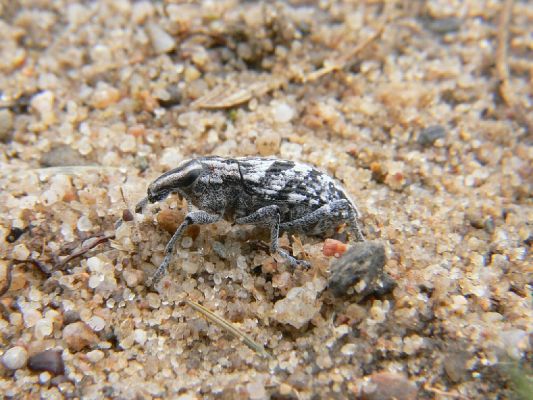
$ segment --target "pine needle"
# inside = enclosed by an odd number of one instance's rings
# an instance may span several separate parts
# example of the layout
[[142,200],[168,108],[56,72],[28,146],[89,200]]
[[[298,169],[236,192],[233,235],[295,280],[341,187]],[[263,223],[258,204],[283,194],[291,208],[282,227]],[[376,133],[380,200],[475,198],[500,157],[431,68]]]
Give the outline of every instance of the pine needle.
[[218,316],[206,308],[199,304],[193,301],[185,299],[184,302],[192,308],[201,314],[210,321],[224,329],[239,339],[246,344],[246,345],[259,354],[264,357],[271,358],[271,355],[266,351],[264,347],[256,342],[248,335],[237,328],[230,322]]

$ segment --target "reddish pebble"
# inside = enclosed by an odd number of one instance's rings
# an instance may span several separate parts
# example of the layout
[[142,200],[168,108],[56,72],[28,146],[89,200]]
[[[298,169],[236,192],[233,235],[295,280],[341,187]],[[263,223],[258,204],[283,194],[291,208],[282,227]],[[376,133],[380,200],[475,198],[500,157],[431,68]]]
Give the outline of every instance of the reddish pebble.
[[132,221],[134,219],[133,215],[130,210],[126,209],[124,209],[122,213],[122,220],[126,222]]
[[326,239],[324,243],[323,250],[323,254],[326,256],[332,256],[339,257],[344,253],[345,253],[347,249],[347,245],[344,243],[334,239]]
[[142,137],[146,135],[146,129],[144,125],[140,124],[141,125],[135,125],[128,128],[128,134],[132,135],[135,137]]
[[183,221],[184,217],[183,213],[178,210],[165,209],[158,213],[157,218],[158,225],[163,229],[169,233],[173,234],[177,229],[181,222]]

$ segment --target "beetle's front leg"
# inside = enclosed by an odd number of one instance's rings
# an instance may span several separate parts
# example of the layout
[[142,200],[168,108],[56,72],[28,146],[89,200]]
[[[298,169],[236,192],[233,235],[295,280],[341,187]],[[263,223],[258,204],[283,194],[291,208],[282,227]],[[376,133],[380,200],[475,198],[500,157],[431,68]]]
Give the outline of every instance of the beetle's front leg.
[[278,205],[270,205],[260,209],[247,216],[236,219],[235,223],[240,224],[265,225],[271,228],[271,238],[270,249],[271,253],[278,253],[290,263],[290,265],[294,267],[298,265],[309,266],[309,262],[302,260],[298,260],[279,247],[278,238],[279,240],[280,216],[280,211]]
[[142,212],[144,208],[149,202],[148,197],[144,197],[143,199],[136,204],[135,208],[135,212],[138,213],[142,213]]
[[221,217],[218,215],[210,214],[204,211],[194,211],[188,213],[182,223],[175,232],[165,247],[165,256],[162,262],[152,277],[152,285],[155,285],[162,277],[166,272],[172,258],[176,242],[180,239],[183,233],[188,226],[194,224],[198,224],[200,225],[213,223],[218,221]]

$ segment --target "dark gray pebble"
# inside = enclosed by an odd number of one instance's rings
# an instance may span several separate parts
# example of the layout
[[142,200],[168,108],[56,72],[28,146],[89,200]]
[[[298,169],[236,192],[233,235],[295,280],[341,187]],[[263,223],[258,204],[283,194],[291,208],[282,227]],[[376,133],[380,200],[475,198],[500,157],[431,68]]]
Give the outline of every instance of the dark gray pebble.
[[[331,274],[329,280],[329,288],[335,296],[341,297],[350,294],[356,297],[356,301],[360,301],[371,294],[376,295],[382,295],[390,291],[395,285],[394,280],[383,271],[386,259],[383,245],[378,242],[367,241],[355,243],[342,257],[332,263],[331,268]],[[365,286],[361,291],[357,292],[354,287],[361,281],[365,281]]]
[[33,371],[40,372],[47,371],[55,375],[60,375],[64,374],[64,363],[62,357],[62,350],[57,350],[49,349],[31,356],[28,361],[28,365],[29,369]]
[[14,122],[14,117],[11,111],[7,109],[0,109],[0,142],[9,142],[12,137]]
[[430,126],[420,131],[417,141],[419,145],[425,146],[429,146],[433,145],[436,140],[446,137],[446,132],[445,128],[439,125],[433,125],[435,126]]
[[69,311],[65,311],[64,314],[63,319],[64,325],[68,325],[72,323],[76,322],[80,320],[80,316],[78,312],[73,310],[67,310]]
[[454,17],[447,17],[449,18],[435,19],[427,19],[424,21],[424,25],[426,28],[434,33],[441,35],[458,31],[461,27],[462,23],[461,19]]

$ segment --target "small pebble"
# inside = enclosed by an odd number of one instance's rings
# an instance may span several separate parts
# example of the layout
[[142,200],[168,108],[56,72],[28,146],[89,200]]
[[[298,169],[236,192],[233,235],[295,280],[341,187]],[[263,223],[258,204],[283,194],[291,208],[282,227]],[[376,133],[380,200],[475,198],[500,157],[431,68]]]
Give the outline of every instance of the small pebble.
[[346,252],[347,248],[346,244],[340,241],[333,239],[329,238],[325,240],[323,247],[323,254],[328,257],[332,256],[339,257]]
[[189,83],[190,82],[197,80],[201,75],[200,71],[196,68],[192,66],[189,66],[185,69],[184,74],[185,81]]
[[77,226],[78,230],[82,232],[84,232],[88,231],[92,228],[92,224],[88,217],[84,215],[83,215],[78,219]]
[[64,364],[61,350],[48,349],[34,355],[29,358],[28,363],[28,367],[33,371],[39,371],[37,372],[46,371],[51,373],[54,375],[60,375],[64,374]]
[[93,272],[101,272],[104,264],[100,258],[96,256],[94,256],[87,259],[87,265],[90,271]]
[[468,352],[464,351],[450,350],[452,351],[447,352],[443,361],[444,371],[445,369],[446,374],[452,382],[457,383],[463,382],[469,379],[469,372],[467,366],[468,359],[472,356]]
[[213,241],[212,244],[212,248],[215,254],[217,254],[220,258],[225,259],[228,257],[227,250],[226,246],[220,242],[216,241]]
[[133,221],[134,217],[131,211],[127,209],[124,209],[122,213],[122,220],[126,222],[128,222]]
[[43,385],[49,382],[51,378],[51,376],[49,372],[41,372],[43,373],[39,374],[39,383],[41,383]]
[[91,14],[88,9],[81,4],[77,3],[69,4],[66,10],[66,15],[68,22],[74,26],[76,26],[84,22],[89,18]]
[[495,229],[495,224],[494,220],[490,215],[489,217],[485,219],[483,226],[484,230],[488,233],[490,234],[494,233]]
[[160,307],[161,303],[161,299],[159,295],[155,293],[148,293],[146,297],[146,299],[148,303],[149,306],[154,309],[158,309]]
[[255,143],[258,151],[261,156],[267,156],[277,154],[279,150],[281,142],[281,137],[279,133],[269,130],[265,132],[260,134],[256,139]]
[[135,329],[134,334],[134,338],[135,342],[136,342],[142,346],[146,343],[147,338],[147,334],[145,330],[139,329]]
[[193,244],[193,240],[191,237],[187,236],[184,236],[181,243],[182,248],[187,249],[191,248]]
[[105,325],[105,320],[98,316],[92,316],[87,322],[87,324],[93,331],[98,332],[104,329],[106,324]]
[[525,330],[521,329],[517,329],[511,328],[499,332],[499,336],[501,339],[502,347],[506,352],[508,356],[512,359],[517,361],[524,357],[524,350],[529,347],[529,335]]
[[350,288],[354,288],[357,301],[360,301],[371,294],[382,294],[391,290],[394,284],[389,276],[384,273],[383,269],[386,260],[384,246],[378,242],[365,241],[356,243],[346,251],[342,257],[334,261],[330,267],[331,275],[329,279],[329,287],[335,296],[342,296],[347,294]]
[[484,216],[480,210],[472,209],[474,210],[468,210],[465,214],[465,219],[469,222],[471,226],[477,229],[483,229],[490,234],[494,233],[495,228],[495,224],[494,219],[490,216]]
[[174,38],[156,24],[149,23],[146,28],[154,49],[156,53],[161,54],[167,53],[175,49],[176,45]]
[[179,224],[183,221],[184,217],[184,213],[178,210],[166,209],[158,213],[156,218],[159,226],[163,229],[169,233],[173,234],[177,229]]
[[[178,87],[174,86],[170,86],[165,89],[168,93],[168,98],[163,99],[159,99],[159,103],[161,107],[165,108],[169,108],[180,104],[182,100],[182,94],[178,88]],[[216,132],[215,130],[211,130],[210,129],[210,133],[208,135],[208,141],[210,141],[209,135],[213,135],[211,132]]]
[[53,109],[54,107],[55,97],[53,92],[49,91],[45,91],[37,94],[33,96],[30,103],[33,108],[38,111],[41,117],[42,122],[49,125],[56,121],[56,116]]
[[95,289],[101,285],[105,279],[105,276],[102,274],[93,274],[89,279],[88,285],[91,289]]
[[14,327],[18,327],[22,325],[23,321],[22,315],[21,313],[13,312],[9,315],[9,320],[10,324],[14,326]]
[[121,95],[119,90],[113,87],[106,85],[99,85],[95,90],[92,97],[91,103],[94,107],[98,109],[104,109],[116,103],[120,100]]
[[133,269],[125,269],[122,274],[127,286],[131,288],[135,287],[141,283],[143,275],[142,271],[137,270]]
[[436,140],[446,138],[446,132],[445,128],[439,125],[434,125],[436,126],[431,126],[424,129],[420,131],[417,141],[421,146],[427,147],[433,145]]
[[70,166],[89,165],[88,161],[78,152],[67,145],[59,145],[54,147],[50,150],[42,155],[40,162],[42,167],[55,167]]
[[121,142],[119,146],[119,147],[122,152],[128,153],[132,153],[136,151],[137,145],[135,137],[131,135],[127,135]]
[[303,146],[297,143],[287,142],[283,142],[280,146],[280,154],[281,158],[290,159],[300,159],[303,151]]
[[80,320],[80,316],[78,312],[74,310],[67,310],[63,315],[63,321],[65,325],[67,325],[71,324]]
[[185,273],[189,274],[193,274],[197,273],[200,266],[198,262],[185,260],[184,261],[182,265],[182,269]]
[[42,298],[43,293],[41,291],[34,287],[31,287],[28,296],[29,300],[33,302],[40,302]]
[[14,120],[13,115],[11,111],[7,109],[0,109],[0,142],[7,142],[11,139],[13,126],[14,124]]
[[361,398],[363,400],[417,400],[417,389],[415,385],[402,375],[394,373],[384,372],[381,372],[371,375],[369,380],[363,388]]
[[2,357],[2,362],[4,366],[8,369],[14,370],[19,369],[25,366],[28,359],[28,355],[27,350],[23,347],[19,346],[15,346],[6,351]]
[[447,17],[449,18],[435,19],[428,19],[424,21],[424,26],[431,31],[437,34],[443,35],[449,33],[458,31],[461,27],[462,23],[462,20],[456,17]]
[[249,397],[249,399],[255,400],[268,398],[264,385],[261,381],[254,381],[256,382],[251,382],[246,385],[246,389],[248,393]]
[[298,329],[302,327],[312,319],[320,309],[316,302],[317,291],[310,283],[304,287],[295,287],[290,290],[285,298],[276,302],[274,306],[274,318],[279,322],[291,325]]
[[357,345],[353,343],[347,343],[342,347],[340,351],[342,355],[350,356],[356,353],[357,349]]
[[53,330],[53,324],[51,320],[46,318],[41,318],[35,325],[34,332],[35,336],[39,339],[41,339],[48,336],[52,334]]
[[290,122],[293,118],[295,113],[294,109],[287,104],[285,103],[279,103],[274,106],[272,110],[273,117],[276,122],[281,123],[285,123]]
[[132,9],[132,20],[137,24],[142,24],[145,20],[153,15],[155,10],[153,5],[148,1],[140,1],[134,3]]
[[96,363],[100,361],[104,358],[105,354],[103,351],[99,350],[92,350],[86,354],[88,360],[92,363]]
[[42,318],[42,313],[38,310],[34,308],[31,306],[25,306],[20,308],[23,314],[24,322],[25,327],[30,328],[30,327],[34,327]]
[[12,251],[12,257],[16,260],[22,261],[27,260],[30,254],[30,252],[26,246],[26,245],[22,243],[15,246]]
[[74,351],[79,351],[86,347],[96,344],[99,340],[99,338],[85,323],[81,322],[76,322],[66,326],[63,330],[63,338],[70,349]]

